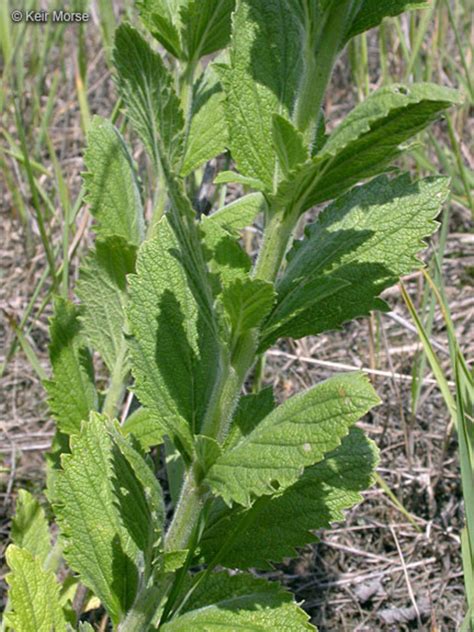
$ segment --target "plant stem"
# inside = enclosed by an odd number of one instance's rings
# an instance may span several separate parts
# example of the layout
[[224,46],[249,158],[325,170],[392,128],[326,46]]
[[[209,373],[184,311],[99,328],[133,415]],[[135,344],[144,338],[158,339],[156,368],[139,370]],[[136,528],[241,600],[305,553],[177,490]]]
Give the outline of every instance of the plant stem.
[[299,208],[292,208],[290,213],[286,210],[278,211],[271,211],[268,217],[263,241],[254,271],[254,278],[271,282],[275,281],[279,271],[287,249],[290,238],[298,220],[299,214]]
[[162,591],[161,587],[152,586],[141,590],[132,608],[128,613],[124,621],[118,627],[118,632],[141,632],[148,629],[154,617],[156,609],[156,604],[160,602]]
[[[225,438],[244,380],[255,359],[259,335],[254,331],[244,336],[233,359],[233,364],[222,384],[209,416],[210,422],[203,431],[207,430],[220,442]],[[298,214],[294,208],[292,213],[285,213],[283,209],[269,215],[260,254],[254,270],[255,278],[274,282],[280,268],[293,230],[298,220]],[[205,497],[205,492],[197,483],[195,469],[191,467],[184,481],[179,501],[165,541],[165,550],[169,551],[182,549],[186,549],[198,521]]]
[[170,551],[183,550],[188,548],[191,537],[198,522],[205,498],[205,491],[199,484],[196,478],[196,472],[192,465],[184,479],[179,501],[171,523],[166,535],[165,542],[165,552]]
[[330,9],[319,41],[314,43],[309,23],[306,27],[307,33],[304,68],[295,110],[294,120],[298,129],[306,135],[308,141],[311,142],[314,131],[321,109],[326,88],[331,76],[333,66],[341,44],[354,0],[341,0],[336,8]]
[[[299,128],[306,132],[311,123],[315,125],[325,91],[345,28],[348,13],[354,0],[343,0],[341,7],[331,13],[327,30],[322,42],[317,68],[314,61],[314,51],[308,58],[296,113]],[[258,342],[258,332],[252,331],[241,336],[228,371],[221,377],[221,381],[204,422],[202,432],[222,442],[226,435],[246,376],[255,361]],[[273,209],[269,212],[262,245],[253,273],[254,278],[271,282],[275,281],[282,264],[292,233],[297,223],[300,212],[298,206],[289,210],[285,209]],[[165,539],[165,551],[187,549],[200,518],[207,492],[199,484],[193,464],[185,477],[177,507]]]
[[211,560],[207,566],[204,572],[197,576],[196,580],[176,609],[173,613],[173,616],[177,616],[185,605],[193,593],[209,576],[215,568],[232,548],[238,538],[243,531],[248,529],[255,521],[259,515],[261,509],[268,503],[269,497],[260,497],[253,506],[251,511],[244,511],[236,521],[234,528],[230,531],[229,535],[224,543]]
[[[258,331],[252,330],[240,336],[231,359],[231,365],[223,378],[210,410],[203,424],[202,433],[215,438],[220,442],[225,439],[242,387],[248,372],[252,367],[255,361],[258,344]],[[298,208],[293,208],[291,213],[286,213],[284,209],[277,211],[270,212],[268,216],[261,250],[254,271],[254,278],[266,281],[272,282],[276,279],[286,252],[287,246],[298,219]]]

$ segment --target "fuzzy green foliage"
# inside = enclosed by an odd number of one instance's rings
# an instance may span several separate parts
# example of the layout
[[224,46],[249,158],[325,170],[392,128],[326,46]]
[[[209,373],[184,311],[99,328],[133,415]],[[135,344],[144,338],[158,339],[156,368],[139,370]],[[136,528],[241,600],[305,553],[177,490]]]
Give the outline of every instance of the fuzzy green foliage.
[[11,572],[6,577],[9,586],[10,608],[6,618],[7,624],[16,632],[30,632],[34,630],[40,632],[59,632],[66,629],[66,620],[59,601],[59,593],[60,587],[53,573],[44,569],[40,559],[27,549],[20,548],[15,545],[10,545],[6,553],[7,562]]
[[[117,29],[113,56],[116,82],[126,118],[146,150],[159,187],[152,204],[143,204],[139,178],[124,138],[108,120],[94,118],[87,140],[85,186],[97,236],[95,246],[84,259],[75,292],[80,303],[57,300],[51,326],[51,378],[47,384],[51,411],[57,425],[48,490],[68,575],[61,594],[50,560],[50,533],[43,510],[29,494],[20,495],[8,553],[10,596],[6,626],[17,631],[46,630],[91,629],[68,604],[67,582],[81,582],[100,602],[115,630],[214,631],[223,630],[304,632],[315,628],[290,593],[245,571],[270,568],[316,538],[314,531],[341,519],[372,483],[378,448],[354,425],[380,401],[369,381],[359,372],[337,375],[277,404],[272,389],[256,383],[248,394],[256,360],[280,338],[320,334],[387,305],[379,297],[382,291],[422,265],[418,256],[436,227],[435,219],[449,191],[446,179],[434,177],[413,182],[406,173],[392,178],[386,174],[409,140],[459,99],[456,92],[428,84],[386,87],[369,96],[327,137],[320,105],[338,54],[348,39],[392,16],[425,2],[324,0],[142,0],[138,4],[143,23],[168,53],[163,57],[138,30],[125,23]],[[218,206],[204,164],[225,151],[233,158],[215,179],[215,187],[234,181],[255,190],[201,218],[192,205],[205,191],[213,208]],[[256,259],[240,232],[261,216],[264,226]],[[292,236],[306,209],[330,201],[298,242]],[[158,478],[166,476],[171,498],[168,519]],[[204,64],[201,57],[225,49],[213,64]],[[93,358],[101,358],[99,378],[94,377]],[[238,573],[214,572],[218,565]],[[143,209],[151,207],[154,216],[145,218]]]

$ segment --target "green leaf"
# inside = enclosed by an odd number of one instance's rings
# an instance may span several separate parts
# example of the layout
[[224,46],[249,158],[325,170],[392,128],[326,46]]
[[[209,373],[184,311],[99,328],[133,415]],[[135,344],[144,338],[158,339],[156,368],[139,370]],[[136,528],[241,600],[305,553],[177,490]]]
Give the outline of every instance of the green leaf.
[[235,4],[235,0],[140,0],[137,4],[142,19],[146,27],[159,42],[173,55],[179,59],[185,61],[195,62],[201,57],[212,53],[226,46],[230,38],[231,20],[231,14]]
[[94,381],[94,374],[91,355],[89,351],[84,345],[79,317],[80,309],[65,299],[57,298],[54,303],[54,315],[50,325],[50,338],[49,353],[53,372],[52,379],[46,382],[45,386],[48,394],[48,402],[51,412],[57,423],[59,430],[66,434],[73,434],[79,432],[82,421],[88,418],[91,410],[97,409],[98,399]]
[[423,239],[436,230],[435,220],[448,193],[448,180],[444,178],[429,178],[413,183],[404,175],[393,180],[383,176],[353,190],[333,202],[306,231],[306,237],[300,242],[296,242],[289,254],[287,268],[277,284],[278,301],[262,332],[261,349],[266,348],[282,335],[297,338],[337,328],[347,321],[376,309],[385,309],[385,303],[377,297],[383,290],[397,282],[399,277],[420,267],[421,263],[416,255],[424,246]]
[[83,174],[86,191],[86,200],[90,205],[91,214],[97,219],[96,229],[101,237],[119,236],[129,243],[138,245],[144,238],[144,221],[140,190],[132,159],[120,133],[107,119],[96,116],[92,120],[87,139],[87,147],[84,158],[87,171]]
[[170,201],[170,208],[166,216],[176,240],[176,245],[173,256],[178,258],[187,279],[187,283],[199,307],[201,314],[207,325],[211,329],[217,334],[219,326],[214,308],[214,299],[211,288],[209,272],[206,265],[205,252],[195,214],[190,201],[185,191],[184,182],[171,169],[165,157],[161,162],[163,173],[167,186],[167,190]]
[[204,222],[216,223],[230,231],[237,231],[253,224],[258,214],[267,210],[267,205],[265,197],[260,193],[253,193],[244,196],[233,202],[219,209],[214,213],[205,219]]
[[7,576],[6,580],[10,587],[9,594],[9,602],[11,610],[6,614],[7,623],[17,632],[64,632],[66,625],[64,615],[59,603],[59,586],[53,573],[43,569],[41,560],[34,556],[32,552],[14,545],[9,545],[6,554],[7,563],[11,571]]
[[269,192],[273,190],[277,162],[272,135],[274,113],[290,119],[302,71],[301,25],[298,12],[293,8],[292,3],[285,0],[241,0],[234,14],[232,42],[230,48],[230,64],[218,66],[222,84],[226,93],[226,112],[230,135],[230,148],[239,170],[243,175],[260,180]]
[[210,470],[206,479],[212,490],[223,498],[226,503],[236,502],[248,507],[255,496],[271,495],[278,491],[282,491],[297,481],[305,468],[321,461],[325,454],[335,449],[354,423],[380,401],[363,374],[354,373],[334,377],[288,400],[265,417],[254,430],[242,438],[240,442],[222,455]]
[[231,14],[235,5],[235,0],[188,0],[182,5],[180,16],[182,24],[182,40],[187,60],[197,60],[204,55],[208,55],[225,47],[229,43],[231,28]]
[[213,324],[204,312],[189,283],[181,248],[165,216],[158,225],[155,237],[142,245],[137,262],[137,274],[130,277],[130,297],[128,313],[132,333],[131,348],[132,371],[136,380],[135,391],[142,404],[153,412],[162,431],[187,451],[191,453],[192,433],[198,433],[205,413],[220,364],[219,342]]
[[308,615],[296,605],[291,595],[282,589],[278,584],[255,578],[251,575],[241,574],[231,576],[223,572],[210,575],[194,592],[185,605],[183,614],[162,625],[163,632],[214,632],[238,630],[242,632],[273,632],[283,630],[287,632],[302,632],[316,629],[308,621]]
[[381,2],[380,0],[362,0],[355,14],[344,40],[344,43],[354,36],[377,26],[382,22],[383,18],[396,16],[407,10],[430,7],[428,0],[385,0]]
[[83,424],[81,434],[72,439],[72,454],[62,456],[63,471],[55,479],[54,497],[56,514],[61,531],[66,543],[65,557],[70,567],[81,576],[81,581],[98,596],[115,624],[121,620],[134,601],[140,581],[145,582],[150,575],[154,554],[154,548],[158,544],[162,527],[163,511],[159,500],[161,496],[156,479],[138,452],[107,423],[104,417],[93,413],[88,423]]
[[197,459],[201,468],[202,472],[206,473],[221,454],[222,452],[221,448],[218,442],[210,437],[205,435],[197,435],[195,441]]
[[[161,538],[165,515],[165,510],[162,491],[153,469],[154,465],[153,460],[144,456],[136,443],[123,436],[120,427],[116,421],[110,432],[113,443],[113,456],[114,462],[117,466],[117,481],[115,490],[121,510],[120,516],[125,526],[139,548],[143,552],[148,574],[152,571],[152,564],[155,560],[156,554],[156,546]],[[133,498],[128,496],[133,493]]]
[[175,572],[184,566],[189,553],[189,549],[184,549],[182,550],[170,551],[164,553],[164,573],[170,573]]
[[340,195],[343,191],[362,180],[383,172],[403,150],[401,144],[419,132],[435,120],[443,110],[459,102],[459,92],[432,84],[421,83],[408,86],[395,84],[379,89],[356,107],[351,112],[329,137],[322,149],[313,159],[294,171],[287,180],[281,183],[277,195],[278,204],[289,206],[299,206],[302,212],[310,207]]
[[149,410],[142,407],[139,407],[127,418],[122,426],[122,431],[125,436],[132,434],[140,445],[142,450],[148,451],[153,447],[163,443],[163,426],[156,420],[156,414]]
[[115,237],[104,240],[98,240],[94,250],[89,254],[80,270],[80,275],[76,291],[84,307],[81,319],[84,334],[93,348],[99,352],[112,374],[118,362],[122,364],[121,372],[124,377],[128,369],[125,359],[126,345],[124,336],[125,318],[125,308],[127,297],[127,286],[126,275],[135,271],[136,247],[128,244],[121,238]]
[[12,519],[11,534],[11,541],[20,548],[26,550],[38,559],[42,563],[44,563],[50,551],[51,547],[49,528],[47,520],[44,511],[37,500],[27,490],[19,489],[14,518]]
[[244,281],[238,278],[228,287],[224,289],[222,300],[225,309],[230,318],[233,332],[237,336],[251,329],[259,326],[269,313],[275,301],[275,293],[273,284],[256,279],[248,279]]
[[273,118],[273,140],[280,166],[285,177],[294,169],[309,159],[309,154],[304,142],[304,138],[301,132],[295,128],[293,124],[282,116],[275,114]]
[[214,184],[222,184],[235,183],[240,184],[245,187],[256,189],[257,191],[261,191],[265,190],[265,185],[260,179],[244,176],[234,171],[223,171],[218,174],[214,180]]
[[221,286],[216,291],[217,294],[220,289],[231,286],[238,278],[246,282],[251,268],[251,262],[250,258],[240,245],[238,233],[233,229],[229,229],[219,222],[212,219],[212,216],[203,219],[201,223],[202,240],[206,251],[207,262],[210,272],[218,277]]
[[323,110],[321,111],[318,119],[315,134],[315,138],[312,149],[312,155],[313,157],[319,153],[324,147],[329,137],[326,131],[326,122]]
[[154,161],[157,166],[165,158],[171,167],[178,166],[182,158],[183,150],[183,134],[184,122],[178,98],[175,92],[171,75],[166,68],[160,55],[152,50],[150,46],[134,28],[127,24],[123,24],[117,29],[115,38],[114,61],[117,72],[117,83],[119,92],[127,109],[127,114]]
[[180,34],[177,26],[174,21],[175,17],[179,15],[179,7],[183,0],[137,0],[136,5],[145,26],[150,32],[165,48],[169,52],[178,59],[183,59],[184,55],[182,48]]
[[[372,484],[372,475],[378,461],[378,452],[374,443],[368,439],[359,428],[351,428],[349,434],[335,451],[326,455],[323,461],[306,469],[299,480],[281,494],[260,500],[247,510],[236,507],[230,509],[222,503],[213,508],[200,544],[202,561],[209,562],[225,546],[225,553],[219,557],[219,564],[232,568],[271,568],[270,562],[281,562],[284,558],[296,557],[296,548],[317,540],[312,531],[329,527],[332,522],[343,520],[343,510],[350,508],[362,500],[361,492]],[[230,547],[226,546],[235,530],[236,534]]]
[[255,394],[249,394],[241,397],[234,415],[229,433],[225,440],[224,449],[228,449],[239,443],[241,439],[252,431],[260,422],[265,417],[275,408],[275,402],[272,387],[268,387]]
[[394,84],[381,88],[373,93],[364,101],[355,107],[329,137],[319,155],[320,158],[335,157],[341,158],[341,151],[354,148],[353,143],[364,141],[359,147],[367,148],[364,144],[386,141],[388,150],[409,138],[425,127],[438,117],[441,111],[453,105],[461,103],[459,91],[429,83],[418,83],[409,86]]
[[63,433],[56,429],[52,439],[50,450],[46,454],[46,478],[47,496],[50,503],[54,505],[54,491],[53,493],[56,478],[61,468],[61,455],[70,452],[70,439],[69,435]]
[[190,129],[186,139],[183,163],[181,169],[181,175],[186,176],[207,161],[224,152],[228,143],[228,135],[224,109],[224,94],[212,65],[209,65],[194,87],[192,105]]

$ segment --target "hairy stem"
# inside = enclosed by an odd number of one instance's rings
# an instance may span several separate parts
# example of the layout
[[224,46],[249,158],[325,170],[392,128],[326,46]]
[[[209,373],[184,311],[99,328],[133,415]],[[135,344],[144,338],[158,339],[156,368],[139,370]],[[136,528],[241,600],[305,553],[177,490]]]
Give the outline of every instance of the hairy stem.
[[[317,60],[317,65],[313,64],[314,54],[313,49],[306,65],[296,112],[297,125],[303,131],[308,133],[311,138],[325,91],[339,47],[353,0],[343,0],[341,7],[331,13]],[[222,375],[204,422],[202,432],[222,442],[227,434],[232,418],[245,378],[255,361],[258,343],[258,331],[251,331],[240,337],[226,372]],[[291,209],[274,209],[269,212],[262,245],[253,273],[254,278],[274,283],[281,267],[290,239],[298,220],[300,208],[295,207]],[[196,478],[195,467],[191,466],[185,478],[175,513],[165,539],[165,550],[170,551],[188,548],[200,519],[204,504],[206,492],[202,488]]]
[[[252,331],[241,336],[235,349],[228,370],[222,375],[214,397],[203,424],[202,433],[215,438],[220,442],[225,439],[245,378],[255,362],[258,342],[258,332]],[[343,0],[340,10],[331,12],[329,23],[329,36],[323,36],[322,51],[318,58],[317,66],[307,63],[299,100],[297,106],[296,119],[300,128],[305,131],[318,120],[315,113],[319,112],[326,87],[346,24],[347,14],[352,5],[352,0]],[[254,278],[271,282],[275,281],[282,264],[291,236],[298,220],[300,208],[295,207],[291,209],[273,209],[268,216],[262,245],[253,273]],[[202,511],[206,494],[197,481],[195,469],[192,465],[185,478],[176,510],[165,540],[165,550],[170,551],[188,548]],[[329,50],[324,49],[329,44]]]
[[299,130],[305,134],[307,140],[311,143],[322,106],[324,96],[349,18],[352,12],[353,0],[341,0],[336,6],[328,9],[327,19],[318,42],[314,42],[311,33],[311,25],[307,24],[307,38],[304,58],[304,68],[294,115],[294,121]]
[[[211,420],[205,429],[213,432],[212,436],[221,442],[225,437],[244,381],[255,360],[258,341],[257,332],[250,332],[243,336],[226,379],[222,381],[219,397],[215,400],[209,419]],[[259,257],[255,267],[254,276],[263,280],[274,281],[280,268],[293,230],[298,218],[298,213],[285,214],[283,210],[269,216]],[[169,551],[186,548],[198,521],[204,502],[204,490],[197,484],[195,470],[191,467],[185,479],[176,511],[166,537],[165,549]]]
[[156,604],[160,603],[161,589],[155,586],[151,586],[150,588],[141,590],[137,597],[136,601],[124,620],[117,628],[117,632],[140,632],[149,629],[155,615],[156,609]]
[[191,467],[186,475],[183,483],[180,497],[171,523],[166,535],[165,542],[165,551],[172,551],[187,549],[192,536],[200,516],[201,511],[204,505],[205,497],[205,491],[199,484],[196,478],[194,467]]
[[270,282],[275,282],[286,252],[290,238],[298,220],[299,212],[299,208],[293,208],[288,211],[286,209],[270,212],[265,229],[263,241],[255,267],[253,276],[257,279]]

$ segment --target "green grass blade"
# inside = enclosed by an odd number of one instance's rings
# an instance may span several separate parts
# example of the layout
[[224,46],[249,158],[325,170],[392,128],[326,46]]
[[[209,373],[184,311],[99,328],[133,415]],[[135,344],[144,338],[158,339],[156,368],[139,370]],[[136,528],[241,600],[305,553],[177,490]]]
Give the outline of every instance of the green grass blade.
[[46,380],[48,376],[40,363],[36,352],[31,344],[18,326],[15,320],[11,315],[7,314],[8,322],[15,333],[20,345],[26,356],[29,362],[41,381]]
[[407,510],[390,488],[388,484],[378,472],[375,472],[374,477],[375,481],[391,501],[396,507],[408,520],[414,527],[417,531],[421,532],[422,530],[411,513]]
[[[418,66],[420,62],[420,52],[424,42],[426,41],[426,34],[431,25],[433,16],[436,6],[436,2],[433,2],[430,8],[420,13],[421,17],[419,25],[415,32],[410,54],[405,70],[404,81],[407,81],[414,72],[416,66]],[[415,14],[410,17],[414,20]]]
[[[465,53],[465,48],[467,48],[461,39],[456,21],[452,9],[450,0],[445,0],[445,4],[447,8],[449,20],[456,39],[457,46],[461,61],[465,74],[466,81],[469,88],[471,102],[474,102],[474,85],[472,79],[472,72],[468,65]],[[472,5],[471,7],[471,13],[472,11]]]
[[455,418],[456,412],[456,404],[449,387],[448,381],[434,351],[428,335],[424,326],[419,317],[415,307],[403,283],[400,284],[403,298],[416,327],[421,342],[444,399],[451,416]]
[[463,183],[466,196],[473,217],[474,219],[474,201],[471,190],[471,185],[468,178],[467,172],[462,155],[459,142],[456,135],[452,121],[451,116],[448,114],[446,118],[448,127],[448,132],[459,172]]
[[6,66],[10,62],[12,50],[12,44],[10,32],[10,4],[9,0],[5,0],[0,5],[0,45],[3,57],[3,62]]
[[35,216],[43,245],[51,272],[55,270],[55,264],[50,242],[45,227],[41,208],[39,200],[38,191],[32,169],[30,164],[26,140],[23,123],[17,99],[14,99],[15,116],[17,125],[17,130],[20,138],[20,142],[29,184],[32,197],[33,206],[35,211]]

